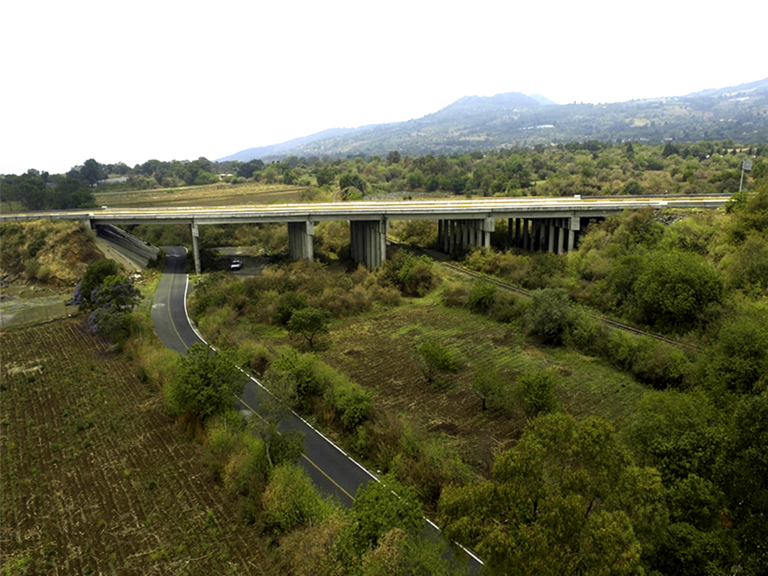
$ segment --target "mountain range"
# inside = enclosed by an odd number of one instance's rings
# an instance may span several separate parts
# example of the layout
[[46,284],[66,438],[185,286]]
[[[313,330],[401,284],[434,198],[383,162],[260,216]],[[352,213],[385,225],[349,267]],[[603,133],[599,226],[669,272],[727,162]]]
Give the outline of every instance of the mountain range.
[[544,96],[511,92],[488,97],[466,96],[436,112],[415,120],[350,128],[335,128],[278,144],[244,150],[218,160],[237,160],[245,162],[257,158],[267,161],[293,156],[337,156],[381,154],[396,150],[403,154],[445,154],[523,146],[546,145],[585,140],[616,141],[638,141],[658,144],[666,141],[691,142],[706,140],[732,140],[739,143],[768,142],[768,78],[762,80],[731,87],[706,90],[682,96],[654,98],[607,104],[556,104]]

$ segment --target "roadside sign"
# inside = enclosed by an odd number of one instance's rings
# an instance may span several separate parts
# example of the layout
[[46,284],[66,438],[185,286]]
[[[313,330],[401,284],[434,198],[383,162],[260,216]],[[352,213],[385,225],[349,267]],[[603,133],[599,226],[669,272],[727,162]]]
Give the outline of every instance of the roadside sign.
[[742,167],[744,171],[751,171],[752,167],[752,160],[748,159],[747,159],[743,161],[743,165]]

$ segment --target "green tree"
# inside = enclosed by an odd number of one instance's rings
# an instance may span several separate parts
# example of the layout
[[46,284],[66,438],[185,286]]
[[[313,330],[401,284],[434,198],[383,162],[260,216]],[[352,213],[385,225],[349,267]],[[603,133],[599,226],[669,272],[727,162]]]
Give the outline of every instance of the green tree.
[[768,560],[768,396],[764,394],[746,400],[740,404],[730,425],[719,465],[720,484],[728,497],[729,511],[744,557],[742,561],[747,575],[764,574]]
[[485,412],[487,405],[487,400],[493,397],[498,397],[503,393],[505,386],[503,380],[497,372],[490,368],[485,368],[477,371],[472,383],[472,391],[482,402],[481,409]]
[[291,413],[291,408],[296,402],[295,382],[291,379],[289,374],[268,370],[263,379],[265,388],[258,388],[258,406],[257,413],[249,416],[247,424],[250,431],[260,438],[265,447],[266,457],[270,467],[278,466],[284,463],[295,463],[304,451],[303,434],[297,430],[280,433],[280,425]]
[[469,545],[484,561],[490,574],[635,574],[639,570],[642,541],[666,523],[663,486],[656,470],[634,467],[617,439],[612,426],[599,418],[590,417],[580,421],[561,413],[541,417],[533,421],[514,447],[495,459],[492,481],[444,489],[439,505],[442,528],[447,538]]
[[416,492],[413,488],[400,484],[393,475],[384,475],[380,482],[372,481],[358,489],[352,508],[355,521],[350,527],[348,535],[353,549],[358,555],[376,547],[382,537],[393,529],[398,528],[411,536],[416,536],[422,531],[424,524],[422,508]]
[[325,310],[307,306],[307,307],[297,309],[291,314],[289,324],[288,322],[290,333],[299,334],[304,338],[312,349],[316,338],[329,332],[329,328],[331,316],[329,312]]
[[721,328],[716,342],[707,355],[707,375],[711,387],[720,390],[728,390],[739,393],[762,393],[768,388],[768,324],[763,317],[741,317],[727,323]]
[[332,505],[324,500],[305,471],[301,468],[292,464],[284,464],[274,469],[268,485],[262,497],[262,502],[264,509],[264,525],[267,530],[272,530],[278,533],[284,533],[302,526],[309,526],[320,523],[332,513],[333,509]]
[[570,305],[567,292],[563,289],[554,289],[549,288],[533,291],[531,303],[526,313],[526,325],[531,333],[538,335],[546,342],[556,343],[560,342],[568,321],[570,309]]
[[699,255],[681,251],[662,252],[656,251],[646,261],[641,272],[633,286],[633,298],[639,320],[657,330],[675,333],[684,333],[690,330],[697,324],[700,314],[711,304],[722,301],[723,283],[717,271]]
[[170,409],[177,414],[189,413],[204,422],[213,415],[227,411],[244,390],[245,384],[244,376],[227,354],[221,351],[216,353],[210,348],[196,342],[188,351],[186,356],[179,357],[176,374],[167,392],[167,399]]
[[417,349],[420,361],[420,368],[428,383],[432,384],[439,374],[448,373],[458,373],[459,369],[458,364],[450,352],[447,348],[432,340],[428,340],[419,346]]
[[119,270],[117,262],[110,259],[102,259],[91,263],[87,267],[83,277],[77,288],[75,296],[75,303],[79,305],[81,310],[90,310],[94,305],[92,299],[93,291],[104,282],[107,277],[117,275]]
[[554,376],[549,372],[541,371],[524,373],[520,378],[515,390],[515,394],[527,417],[532,419],[542,414],[550,413],[556,411],[558,403],[553,391],[555,380]]

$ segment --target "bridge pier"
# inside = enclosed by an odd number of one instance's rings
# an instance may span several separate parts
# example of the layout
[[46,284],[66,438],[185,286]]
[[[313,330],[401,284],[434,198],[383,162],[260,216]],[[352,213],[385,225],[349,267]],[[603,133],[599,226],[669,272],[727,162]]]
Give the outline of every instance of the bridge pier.
[[386,237],[388,230],[388,221],[385,217],[379,220],[367,221],[350,221],[350,254],[353,261],[364,264],[369,269],[374,269],[380,266],[386,259]]
[[490,218],[482,219],[446,220],[438,220],[438,245],[443,252],[453,255],[463,253],[471,246],[483,248],[491,248],[491,234],[495,229],[495,219]]
[[577,246],[580,229],[580,215],[572,215],[567,217],[546,218],[531,218],[517,217],[508,219],[508,246],[517,248],[532,252],[538,251],[545,252],[563,253],[573,251]]
[[201,264],[199,246],[199,231],[197,223],[193,220],[191,224],[192,248],[196,274],[201,274]]
[[289,257],[296,260],[303,259],[312,262],[314,258],[313,244],[314,230],[314,222],[310,221],[303,222],[288,222]]

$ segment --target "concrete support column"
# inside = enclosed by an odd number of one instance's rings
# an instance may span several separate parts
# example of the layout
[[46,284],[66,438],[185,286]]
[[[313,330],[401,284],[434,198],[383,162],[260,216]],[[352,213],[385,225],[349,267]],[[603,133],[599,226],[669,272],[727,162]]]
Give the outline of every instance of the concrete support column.
[[199,247],[199,232],[198,228],[197,223],[193,221],[191,225],[192,244],[195,267],[196,274],[201,274],[201,265]]
[[547,250],[551,253],[555,251],[555,232],[554,219],[548,219],[548,232],[547,237],[548,243],[547,241],[548,246]]
[[520,248],[522,247],[522,241],[521,222],[521,218],[515,218],[515,247]]
[[380,220],[370,221],[350,221],[350,251],[352,259],[356,262],[364,264],[369,269],[374,269],[380,266],[386,258],[386,237],[388,230],[388,221],[384,218]]
[[288,222],[289,254],[291,258],[296,260],[301,259],[312,261],[314,256],[313,247],[314,223],[310,221],[304,222]]
[[529,237],[529,220],[524,217],[522,224],[523,229],[522,238],[522,248],[526,250],[530,250]]
[[569,252],[575,250],[580,230],[580,216],[575,214],[570,218],[569,235]]
[[444,244],[443,240],[444,230],[444,220],[438,220],[438,247],[443,251],[444,251],[444,247],[443,249]]
[[565,227],[561,225],[560,230],[560,240],[558,254],[565,253],[567,245],[567,232]]
[[514,246],[513,223],[513,219],[508,217],[507,222],[507,248],[511,248]]
[[481,243],[480,246],[490,250],[491,244],[491,233],[495,231],[495,218],[487,218],[486,219],[479,221],[480,229],[479,229],[481,238],[480,239]]

